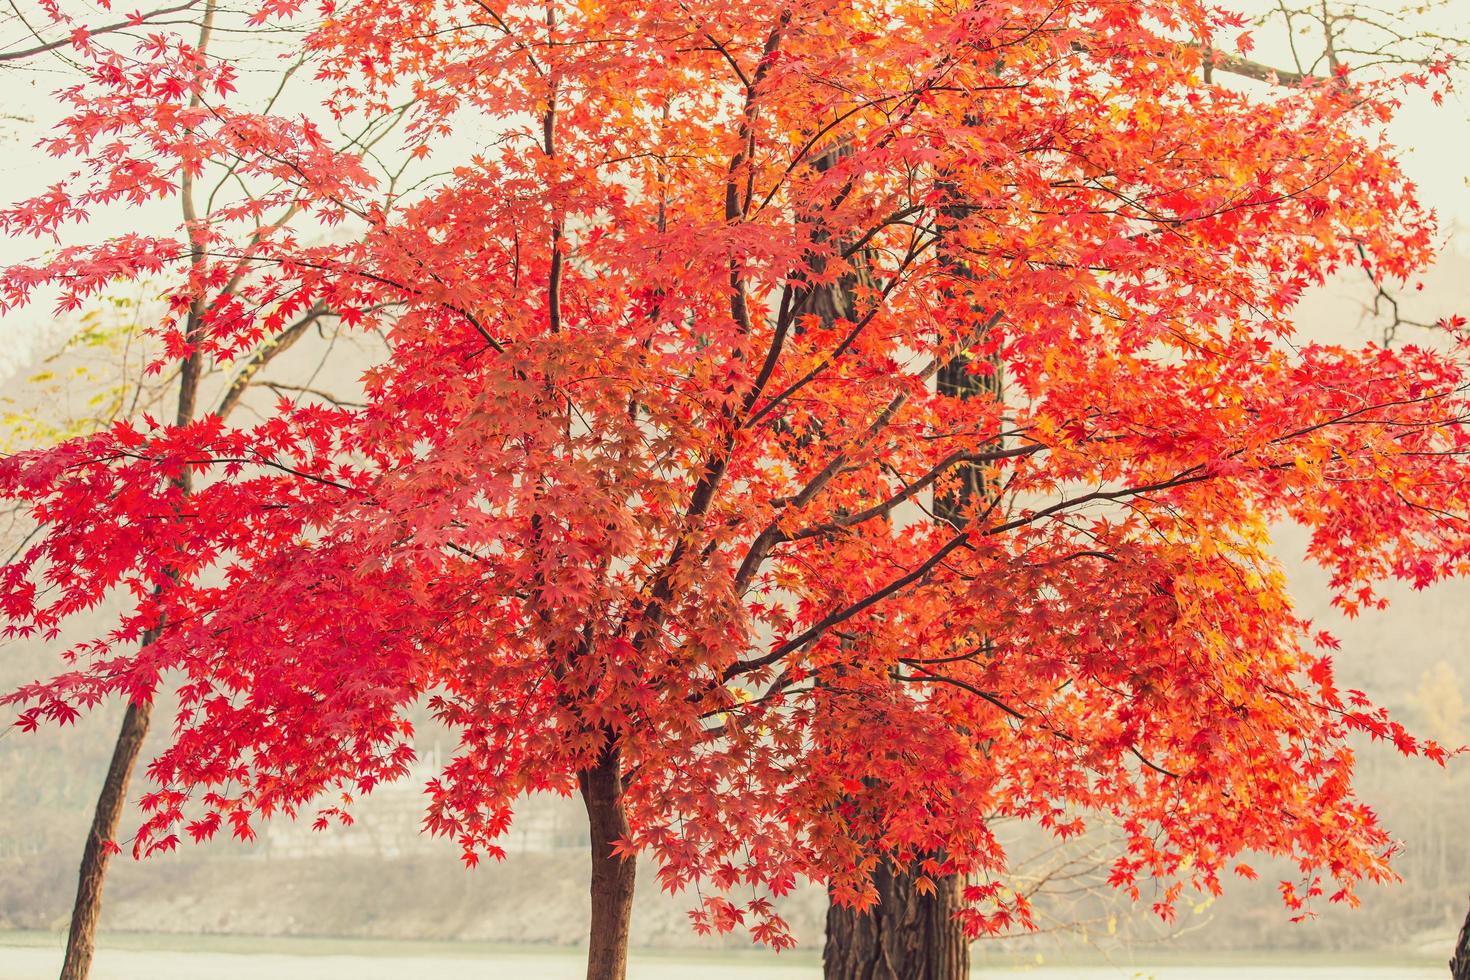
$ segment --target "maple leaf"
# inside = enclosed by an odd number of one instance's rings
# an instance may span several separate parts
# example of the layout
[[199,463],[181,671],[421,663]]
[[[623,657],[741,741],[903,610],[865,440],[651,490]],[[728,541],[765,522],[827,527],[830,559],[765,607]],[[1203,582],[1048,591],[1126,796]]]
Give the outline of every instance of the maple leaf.
[[[283,39],[318,69],[301,83],[313,113],[245,106],[216,43],[157,21],[126,59],[86,38],[86,75],[60,95],[63,118],[44,148],[75,172],[0,215],[11,239],[51,242],[108,208],[193,196],[206,173],[238,177],[246,192],[182,218],[177,234],[72,244],[0,273],[7,313],[57,291],[61,310],[93,305],[119,284],[164,282],[148,376],[179,381],[175,418],[136,417],[0,461],[0,493],[38,532],[0,571],[5,635],[57,637],[110,595],[129,600],[105,631],[66,651],[57,676],[15,692],[20,727],[69,722],[112,696],[146,703],[165,678],[182,678],[174,730],[152,766],[135,854],[212,836],[325,801],[312,826],[349,825],[349,797],[404,777],[413,754],[410,712],[423,697],[460,742],[426,790],[425,831],[453,837],[470,866],[499,849],[515,801],[533,791],[580,792],[590,817],[599,909],[627,909],[639,855],[652,855],[665,889],[700,891],[692,928],[791,943],[769,899],[810,878],[852,909],[871,908],[881,865],[925,892],[965,875],[963,927],[973,935],[1031,928],[1035,919],[990,822],[1017,818],[1065,840],[1101,814],[1125,827],[1108,882],[1137,901],[1152,878],[1170,920],[1186,883],[1206,892],[1251,848],[1295,861],[1308,877],[1281,893],[1301,915],[1330,873],[1336,898],[1386,874],[1389,837],[1351,791],[1353,733],[1444,761],[1359,691],[1341,692],[1270,551],[1270,527],[1300,523],[1339,607],[1353,615],[1382,605],[1386,580],[1424,584],[1465,572],[1467,351],[1296,343],[1292,317],[1306,287],[1351,264],[1381,282],[1418,275],[1433,256],[1433,222],[1381,136],[1403,79],[1201,91],[1195,39],[1245,21],[1192,2],[866,6],[586,2],[545,11],[497,5],[494,31],[439,30],[435,4],[367,0]],[[375,353],[351,402],[273,380],[265,361],[326,322]],[[376,156],[394,141],[340,133],[402,124],[402,167],[437,161],[410,192]],[[237,29],[298,19],[302,3],[279,0],[238,12]],[[262,378],[275,386],[248,421],[223,417]],[[196,382],[217,368],[234,393],[210,411]],[[493,145],[464,146],[467,108],[498,133]],[[609,915],[591,941],[612,954],[627,930]],[[1223,55],[1204,40],[1212,71],[1268,72]]]

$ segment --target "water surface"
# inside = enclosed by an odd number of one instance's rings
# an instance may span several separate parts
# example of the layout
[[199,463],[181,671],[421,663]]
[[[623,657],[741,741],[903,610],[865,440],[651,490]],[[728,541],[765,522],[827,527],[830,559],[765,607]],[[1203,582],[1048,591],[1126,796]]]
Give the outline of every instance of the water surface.
[[[578,950],[505,948],[486,945],[343,940],[257,939],[248,937],[120,936],[101,940],[91,980],[429,980],[582,980],[585,965]],[[1086,965],[1037,964],[977,967],[973,976],[982,980],[1444,980],[1445,966],[1422,962],[1395,963],[1389,956],[1376,963],[1287,953],[1276,959],[1262,953],[1226,962],[1192,963],[1180,960],[1159,964],[1118,962]],[[636,952],[630,964],[630,980],[819,980],[822,971],[815,955],[668,954]],[[54,980],[61,960],[60,937],[34,934],[0,935],[0,980]]]

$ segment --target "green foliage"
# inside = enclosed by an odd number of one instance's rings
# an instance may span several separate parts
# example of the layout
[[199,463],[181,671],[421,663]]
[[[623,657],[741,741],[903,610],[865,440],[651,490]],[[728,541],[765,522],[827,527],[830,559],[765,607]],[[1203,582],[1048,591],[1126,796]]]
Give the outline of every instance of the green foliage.
[[23,383],[0,395],[0,451],[11,452],[48,446],[98,429],[157,402],[167,386],[144,371],[150,356],[144,326],[153,306],[146,284],[135,284],[129,292],[102,293],[77,319],[61,344],[22,376]]

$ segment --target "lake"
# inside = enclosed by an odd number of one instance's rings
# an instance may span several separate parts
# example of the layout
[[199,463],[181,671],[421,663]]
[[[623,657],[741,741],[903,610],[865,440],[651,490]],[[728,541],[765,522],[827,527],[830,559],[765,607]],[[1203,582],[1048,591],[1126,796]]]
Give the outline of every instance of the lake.
[[[122,935],[102,939],[91,980],[421,980],[581,980],[585,967],[577,950],[498,947],[485,944],[299,939]],[[1032,964],[976,967],[974,977],[989,980],[1444,980],[1448,972],[1442,964],[1420,961],[1394,962],[1391,957],[1356,958],[1255,954],[1193,963],[1174,955],[1167,963]],[[682,980],[695,975],[701,980],[815,980],[821,976],[819,960],[811,953],[782,955],[644,952],[633,956],[629,980]],[[62,938],[42,933],[0,934],[0,980],[53,980],[58,973]]]

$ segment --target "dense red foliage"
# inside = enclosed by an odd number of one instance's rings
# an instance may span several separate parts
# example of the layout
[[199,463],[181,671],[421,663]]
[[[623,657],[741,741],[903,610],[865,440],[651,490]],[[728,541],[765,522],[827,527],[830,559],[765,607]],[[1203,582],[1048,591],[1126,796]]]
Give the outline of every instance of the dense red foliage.
[[[1375,604],[1375,581],[1427,582],[1466,571],[1467,403],[1462,345],[1346,348],[1293,343],[1293,304],[1337,268],[1364,262],[1383,280],[1409,276],[1429,259],[1431,224],[1379,136],[1398,83],[1321,82],[1251,94],[1201,82],[1201,38],[1231,34],[1231,19],[1190,0],[952,3],[737,0],[511,6],[500,0],[361,0],[332,6],[303,42],[324,108],[349,119],[411,105],[406,147],[442,172],[382,206],[366,170],[308,119],[233,110],[233,70],[166,34],[131,52],[73,42],[90,71],[50,149],[82,167],[50,192],[3,213],[7,234],[46,236],[108,203],[173,194],[181,173],[220,160],[279,186],[190,235],[210,257],[173,291],[177,315],[202,302],[208,356],[226,360],[314,302],[390,334],[391,357],[368,374],[365,409],[284,402],[258,426],[132,424],[0,461],[0,494],[27,505],[41,529],[1,571],[6,636],[49,635],[118,589],[134,599],[114,631],[74,649],[72,670],[14,694],[24,726],[68,718],[112,695],[144,698],[175,677],[183,700],[172,743],[154,763],[137,850],[173,847],[179,820],[195,838],[337,801],[403,775],[414,750],[405,708],[426,697],[462,743],[430,790],[428,828],[491,855],[517,795],[575,788],[577,774],[612,759],[626,779],[627,850],[651,851],[668,888],[703,883],[702,927],[747,923],[762,941],[787,941],[767,899],[807,875],[860,903],[880,854],[972,875],[973,930],[1028,922],[986,818],[1015,816],[1069,836],[1094,813],[1121,817],[1129,835],[1113,883],[1162,882],[1161,914],[1184,885],[1210,890],[1246,850],[1294,857],[1304,878],[1283,888],[1289,905],[1388,875],[1389,839],[1352,793],[1350,734],[1362,731],[1438,758],[1355,692],[1336,690],[1324,639],[1294,612],[1267,536],[1272,522],[1303,523],[1345,609]],[[136,235],[61,251],[0,281],[11,310],[50,283],[74,306],[111,281],[188,266],[175,239]],[[937,396],[933,372],[963,351],[1006,372],[1005,402]],[[1000,500],[936,524],[921,509],[969,464],[984,464]],[[289,203],[305,221],[361,228],[348,245],[259,223]],[[812,298],[860,266],[853,318],[815,316]],[[259,21],[295,16],[297,2],[262,3]],[[159,326],[173,358],[186,350],[174,321]],[[248,252],[248,281],[215,303]]]

